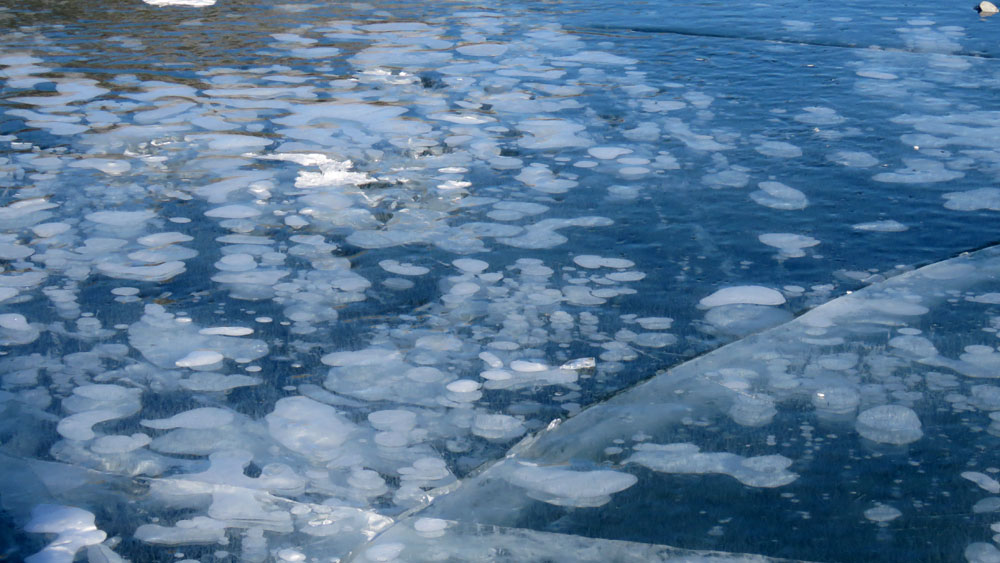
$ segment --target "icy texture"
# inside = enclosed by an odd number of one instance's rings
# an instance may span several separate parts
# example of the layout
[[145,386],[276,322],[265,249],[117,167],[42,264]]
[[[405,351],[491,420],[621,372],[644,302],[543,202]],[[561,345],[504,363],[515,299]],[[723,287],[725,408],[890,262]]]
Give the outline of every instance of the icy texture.
[[[78,0],[79,22],[50,2],[7,9],[0,71],[0,485],[9,560],[22,560],[52,539],[74,549],[42,551],[38,559],[267,561],[434,559],[598,560],[749,559],[753,556],[682,552],[662,545],[773,553],[818,560],[869,560],[932,543],[939,557],[990,559],[992,534],[982,520],[998,510],[992,441],[1000,434],[1000,394],[995,250],[960,254],[995,240],[998,113],[991,109],[997,51],[989,20],[922,0],[904,17],[896,6],[829,4],[789,13],[763,2],[728,10],[697,4],[560,2],[531,8],[513,4],[217,3],[207,0],[149,0],[122,11],[115,3]],[[39,523],[54,513],[69,514],[61,531]]]
[[574,471],[548,467],[523,466],[513,469],[507,479],[511,483],[526,490],[529,496],[553,505],[580,507],[597,507],[609,502],[612,494],[617,493],[632,486],[637,482],[637,478],[629,474],[613,471]]
[[920,439],[923,435],[920,420],[912,409],[899,405],[884,405],[861,412],[858,416],[856,424],[857,431],[864,437],[876,442],[901,445],[910,443]]
[[723,453],[700,453],[697,445],[684,443],[663,445],[655,444],[641,444],[635,447],[635,453],[624,462],[640,464],[657,472],[697,474],[717,473],[729,475],[747,486],[771,488],[786,485],[794,481],[798,475],[787,470],[793,461],[781,455],[744,458],[738,455]]

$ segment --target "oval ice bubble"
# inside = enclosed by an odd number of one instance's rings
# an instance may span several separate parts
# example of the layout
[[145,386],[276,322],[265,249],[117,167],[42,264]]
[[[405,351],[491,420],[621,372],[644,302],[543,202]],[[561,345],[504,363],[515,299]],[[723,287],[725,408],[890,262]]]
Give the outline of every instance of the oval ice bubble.
[[413,522],[413,526],[414,530],[423,537],[432,538],[443,536],[449,524],[446,520],[435,518],[422,517]]
[[367,418],[374,428],[383,431],[407,431],[413,428],[416,424],[416,414],[411,411],[398,409],[382,410],[370,413]]
[[475,381],[466,379],[460,379],[447,384],[446,388],[453,393],[469,393],[477,391],[481,386],[481,384]]
[[611,495],[629,488],[637,483],[638,479],[630,474],[612,470],[576,471],[554,467],[533,466],[527,465],[516,469],[506,478],[510,483],[525,489],[529,496],[547,503],[559,506],[582,507],[599,507],[610,501]]
[[238,336],[246,336],[254,333],[253,328],[233,326],[221,326],[219,327],[211,327],[200,329],[198,334],[207,335],[216,335],[237,337]]
[[737,304],[768,305],[772,306],[781,305],[786,302],[785,297],[776,290],[761,286],[735,286],[721,289],[706,297],[701,299],[699,303],[702,307],[711,308],[726,305]]
[[545,371],[550,368],[546,364],[534,361],[519,360],[510,361],[510,368],[516,372],[529,373]]
[[74,414],[62,419],[58,424],[56,429],[58,433],[69,440],[82,441],[90,440],[96,437],[92,427],[100,423],[121,418],[121,413],[110,410],[93,410]]
[[366,549],[363,554],[366,560],[380,563],[394,561],[402,554],[406,547],[404,543],[392,542],[375,545]]
[[526,430],[521,420],[508,415],[498,414],[477,414],[474,419],[472,429],[473,434],[492,441],[505,441],[519,437],[524,434]]
[[402,448],[410,444],[410,437],[407,432],[397,431],[386,431],[384,432],[377,432],[374,437],[375,444],[384,448]]
[[68,223],[60,222],[53,222],[49,223],[43,223],[33,226],[32,230],[36,236],[43,238],[49,238],[54,237],[69,231],[72,227]]
[[379,266],[386,271],[394,274],[408,276],[421,276],[430,272],[430,269],[422,266],[419,266],[408,263],[401,263],[395,260],[387,260],[379,261]]
[[923,435],[920,421],[916,413],[910,408],[900,405],[882,405],[864,411],[858,415],[856,422],[856,428],[859,434],[866,438],[875,442],[898,445],[905,445],[919,440]]
[[403,375],[408,379],[421,383],[432,383],[440,381],[445,378],[445,374],[438,369],[431,366],[423,366],[409,369]]
[[120,435],[100,436],[90,446],[91,451],[98,454],[124,454],[145,447],[151,443],[151,439],[147,434],[137,433],[130,436]]
[[480,260],[468,258],[461,258],[453,261],[452,264],[461,271],[472,274],[477,274],[486,270],[490,266],[487,262]]
[[573,258],[574,263],[582,267],[590,269],[595,269],[603,267],[621,269],[634,267],[635,263],[627,259],[617,258],[610,258],[593,255],[578,255]]
[[263,213],[258,209],[244,205],[235,204],[214,208],[209,210],[204,213],[207,217],[226,219],[245,219],[259,216]]
[[740,392],[736,397],[733,404],[729,410],[730,417],[738,424],[749,427],[759,427],[769,424],[777,413],[774,399],[768,395],[760,394],[753,395]]
[[669,330],[673,324],[673,319],[668,317],[641,317],[634,320],[644,329],[647,330]]
[[814,406],[818,411],[835,415],[853,414],[857,408],[860,402],[860,396],[858,392],[853,389],[846,387],[835,386],[833,387],[825,387],[818,390],[813,394],[811,399]]
[[40,335],[39,330],[27,322],[26,316],[16,313],[8,313],[4,314],[0,314],[0,345],[24,345],[35,341]]
[[224,355],[216,351],[208,350],[197,350],[189,353],[183,357],[175,361],[176,367],[199,368],[203,368],[215,365],[221,363],[224,359]]
[[864,511],[864,515],[866,519],[877,523],[885,523],[899,518],[903,513],[899,510],[891,506],[880,504],[877,505]]
[[808,205],[808,200],[804,193],[796,189],[781,183],[773,182],[762,182],[758,184],[760,190],[750,193],[751,199],[760,205],[771,208],[781,210],[800,210],[805,209]]
[[138,243],[144,246],[156,247],[191,241],[195,238],[185,234],[177,232],[163,232],[142,236],[137,239]]
[[231,411],[213,407],[204,407],[186,411],[164,419],[147,419],[139,421],[141,425],[149,428],[160,429],[186,428],[199,429],[206,429],[215,428],[229,424],[234,420],[234,415]]
[[88,214],[84,217],[90,221],[108,227],[131,228],[139,226],[152,219],[157,216],[154,212],[147,210],[139,211],[101,211]]
[[993,478],[983,473],[972,471],[968,471],[961,473],[961,477],[973,482],[981,488],[991,493],[996,494],[1000,493],[1000,482]]
[[794,258],[804,257],[805,253],[804,249],[819,245],[820,241],[812,237],[793,233],[768,233],[759,235],[758,239],[764,244],[779,249],[781,257]]
[[502,360],[496,355],[487,351],[483,351],[478,356],[482,361],[486,363],[488,367],[495,369],[502,368],[504,364]]

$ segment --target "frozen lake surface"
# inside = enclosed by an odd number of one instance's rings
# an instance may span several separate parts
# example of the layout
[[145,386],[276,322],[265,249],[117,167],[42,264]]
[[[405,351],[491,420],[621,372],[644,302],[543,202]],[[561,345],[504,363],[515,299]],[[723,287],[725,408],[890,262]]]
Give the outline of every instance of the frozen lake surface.
[[481,4],[472,2],[267,3],[221,0],[0,1],[0,557],[34,562],[201,561],[1000,561],[1000,249],[999,18],[981,18],[966,5],[867,3],[554,2]]

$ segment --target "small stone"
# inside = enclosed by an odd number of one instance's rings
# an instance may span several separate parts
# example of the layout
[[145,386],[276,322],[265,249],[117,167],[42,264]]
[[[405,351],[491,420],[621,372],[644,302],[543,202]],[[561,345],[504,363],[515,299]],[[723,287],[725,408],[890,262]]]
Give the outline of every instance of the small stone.
[[984,0],[977,5],[975,9],[980,15],[985,16],[990,16],[997,13],[999,11],[996,5],[991,2]]

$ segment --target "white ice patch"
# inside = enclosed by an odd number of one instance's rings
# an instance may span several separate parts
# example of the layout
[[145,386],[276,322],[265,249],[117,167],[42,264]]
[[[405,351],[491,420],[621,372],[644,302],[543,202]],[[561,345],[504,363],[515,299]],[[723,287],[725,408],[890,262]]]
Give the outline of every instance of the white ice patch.
[[339,448],[358,428],[332,407],[304,397],[290,397],[281,399],[276,403],[273,412],[265,416],[271,436],[288,449],[308,457],[322,461],[332,460],[340,453]]
[[497,238],[498,242],[513,247],[529,249],[543,249],[555,247],[567,242],[567,238],[557,231],[570,226],[583,227],[609,226],[614,223],[611,219],[603,217],[579,217],[572,219],[544,219],[528,227],[523,233],[516,236]]
[[668,317],[641,317],[634,320],[644,329],[647,330],[667,330],[671,328],[673,323],[673,319]]
[[225,356],[218,352],[210,350],[196,350],[189,353],[185,356],[175,361],[175,365],[178,367],[197,368],[216,367],[224,360]]
[[473,434],[491,441],[507,441],[519,437],[524,434],[526,430],[521,420],[512,416],[501,414],[477,414],[473,420],[472,431]]
[[804,257],[805,253],[804,249],[819,245],[820,241],[814,238],[808,236],[791,233],[767,233],[758,236],[759,240],[764,244],[778,249],[781,257],[788,258],[795,258]]
[[209,429],[227,425],[235,419],[233,413],[227,410],[213,407],[204,407],[186,411],[165,419],[141,420],[140,424],[148,428],[164,430],[178,428]]
[[657,444],[643,443],[635,446],[634,453],[624,462],[638,464],[658,472],[680,474],[726,474],[751,487],[772,488],[786,485],[796,480],[798,475],[787,470],[792,463],[792,459],[779,455],[767,455],[746,458],[732,453],[701,453],[699,447],[690,443]]
[[162,282],[168,281],[185,272],[186,268],[183,261],[173,260],[154,265],[142,266],[131,266],[117,262],[105,261],[97,263],[97,270],[108,277],[135,281]]
[[550,367],[545,364],[540,362],[520,360],[515,360],[511,362],[510,366],[514,371],[527,373],[536,372],[540,372],[548,370]]
[[803,108],[803,112],[798,114],[794,117],[796,121],[812,125],[833,125],[841,123],[846,120],[837,114],[836,110],[831,108],[811,106]]
[[802,150],[798,147],[787,142],[775,141],[766,141],[754,148],[759,153],[768,156],[779,158],[794,158],[802,156]]
[[198,334],[207,335],[236,336],[246,336],[254,333],[254,329],[246,327],[230,326],[222,326],[218,327],[212,327],[200,329]]
[[865,78],[869,78],[877,80],[895,80],[899,77],[895,74],[873,69],[864,69],[856,71],[856,74],[860,77]]
[[256,217],[263,213],[259,210],[250,206],[234,204],[215,208],[208,210],[203,214],[208,217],[227,219],[244,219]]
[[632,153],[632,149],[629,149],[621,147],[611,147],[605,146],[603,147],[592,147],[587,150],[588,153],[595,158],[603,160],[612,160],[624,155]]
[[258,385],[263,381],[259,378],[243,375],[224,375],[216,373],[194,373],[188,377],[179,381],[179,385],[183,388],[191,391],[210,392],[226,392],[232,389],[241,387]]
[[452,262],[455,267],[464,272],[470,274],[479,274],[486,270],[490,265],[486,262],[481,260],[465,258],[457,259]]
[[866,410],[859,414],[856,423],[856,429],[862,436],[875,442],[899,445],[909,444],[918,440],[923,436],[920,420],[915,412],[910,408],[900,405],[883,405]]
[[[139,322],[132,325],[129,329],[129,340],[131,345],[140,351],[147,360],[160,367],[171,369],[177,366],[175,362],[198,350],[210,350],[218,352],[231,359],[252,361],[263,357],[269,349],[262,340],[218,335],[200,334],[198,328],[190,323],[178,322],[174,315],[167,313],[161,305],[151,304],[145,307],[145,313]],[[169,334],[170,338],[164,339],[162,334]]]
[[705,184],[714,189],[727,188],[741,188],[746,186],[751,180],[746,168],[736,165],[727,169],[707,174],[701,178]]
[[767,394],[750,394],[742,392],[735,396],[734,401],[728,412],[729,416],[738,424],[749,427],[758,427],[770,424],[777,413],[774,399]]
[[1000,493],[1000,482],[984,473],[972,471],[967,471],[962,473],[961,472],[961,477],[973,482],[981,488],[993,494],[997,494]]
[[399,351],[388,349],[375,347],[356,351],[348,351],[336,352],[325,355],[321,358],[321,362],[330,366],[362,366],[382,364],[388,362],[399,359],[401,355]]
[[85,547],[100,544],[108,535],[96,527],[94,513],[75,507],[46,504],[39,504],[32,509],[31,518],[24,528],[26,532],[33,533],[57,534],[57,538],[39,552],[25,558],[25,563],[71,563],[75,560],[77,552]]
[[493,205],[493,210],[487,213],[487,216],[494,221],[516,221],[526,217],[543,213],[550,208],[544,205],[529,202],[507,201],[498,202]]
[[383,431],[407,432],[416,426],[417,416],[414,412],[408,410],[398,409],[389,409],[372,412],[367,416],[368,420],[376,430]]
[[33,198],[16,201],[0,208],[0,221],[7,225],[12,225],[19,219],[29,219],[32,214],[38,213],[53,208],[58,207],[58,204],[50,202],[43,198]]
[[99,409],[77,413],[62,419],[58,424],[56,429],[59,434],[68,440],[81,441],[86,441],[94,439],[96,435],[92,428],[95,425],[104,422],[117,419],[122,417],[121,413],[114,410]]
[[0,287],[0,303],[10,299],[18,295],[20,293],[17,289],[9,287]]
[[804,193],[796,189],[779,182],[768,181],[758,183],[760,190],[752,192],[750,196],[753,201],[763,206],[775,209],[784,210],[798,210],[805,209],[808,205],[808,200]]
[[580,134],[585,131],[586,127],[580,124],[566,120],[553,118],[546,119],[531,119],[520,122],[517,128],[529,134],[519,140],[520,146],[527,149],[546,149],[576,147],[590,147],[594,142]]
[[864,511],[865,518],[870,521],[880,523],[888,522],[898,518],[903,514],[900,510],[888,505],[880,504],[876,504],[875,506]]
[[895,220],[884,220],[878,221],[864,223],[860,223],[852,225],[852,229],[859,231],[872,232],[902,232],[907,231],[909,227]]
[[574,263],[582,267],[589,269],[596,269],[604,267],[608,268],[623,269],[631,268],[635,265],[632,261],[620,258],[610,258],[593,255],[578,255],[573,258]]
[[592,357],[584,357],[567,361],[560,366],[560,369],[567,370],[571,370],[592,369],[596,367],[596,360]]
[[968,563],[997,563],[1000,559],[1000,550],[992,544],[983,542],[974,542],[969,545],[964,552],[964,556]]
[[117,176],[122,174],[131,170],[131,166],[128,161],[117,159],[95,158],[92,157],[70,163],[68,166],[74,168],[89,168],[98,170],[112,176]]
[[0,345],[10,346],[11,345],[24,345],[35,341],[40,335],[40,331],[33,325],[29,323],[23,315],[15,313],[0,314]]
[[521,465],[508,474],[505,479],[514,485],[525,489],[528,496],[552,505],[572,507],[599,507],[610,501],[611,495],[627,489],[635,484],[638,480],[635,476],[621,472],[608,470],[586,471],[576,471],[552,467]]
[[914,183],[931,183],[946,182],[963,177],[964,173],[959,171],[946,169],[945,165],[939,161],[917,158],[903,158],[906,167],[892,172],[885,172],[874,175],[873,179],[880,182],[909,184]]
[[178,232],[161,232],[140,237],[136,240],[140,244],[149,247],[160,247],[195,240],[191,236]]
[[736,286],[721,289],[710,295],[700,300],[699,304],[703,307],[710,308],[734,304],[746,304],[775,306],[784,304],[786,301],[784,296],[776,290],[761,286]]
[[507,52],[509,46],[502,43],[477,43],[464,45],[456,48],[457,52],[465,56],[482,57],[494,57],[502,55]]
[[21,260],[35,254],[35,250],[25,245],[0,242],[0,260],[11,261]]
[[98,454],[105,455],[118,455],[128,453],[144,447],[151,443],[151,437],[142,433],[135,433],[129,436],[123,435],[113,435],[103,436],[96,438],[90,447],[91,451]]
[[134,537],[139,540],[150,544],[171,546],[190,545],[217,545],[227,543],[225,522],[202,516],[198,516],[189,520],[179,520],[174,527],[163,526],[158,524],[145,524],[140,526],[135,530]]
[[996,188],[981,188],[967,191],[946,193],[942,196],[947,200],[944,204],[944,208],[960,211],[969,211],[984,210],[1000,211],[1000,189]]
[[673,345],[677,342],[677,337],[671,334],[663,333],[639,333],[631,340],[631,344],[638,346],[650,348],[660,348]]
[[878,164],[878,160],[867,152],[855,151],[838,151],[827,157],[833,162],[849,167],[857,167],[862,168],[874,166]]
[[102,211],[90,213],[85,216],[86,219],[103,226],[111,228],[118,228],[125,229],[134,228],[142,225],[156,216],[155,212],[147,210],[140,211]]
[[576,181],[556,177],[546,165],[539,163],[535,163],[525,168],[515,178],[535,190],[545,193],[556,194],[564,193],[577,185]]
[[53,222],[49,223],[43,223],[35,225],[31,228],[33,233],[40,238],[49,238],[57,236],[66,232],[72,228],[68,223],[58,222]]

